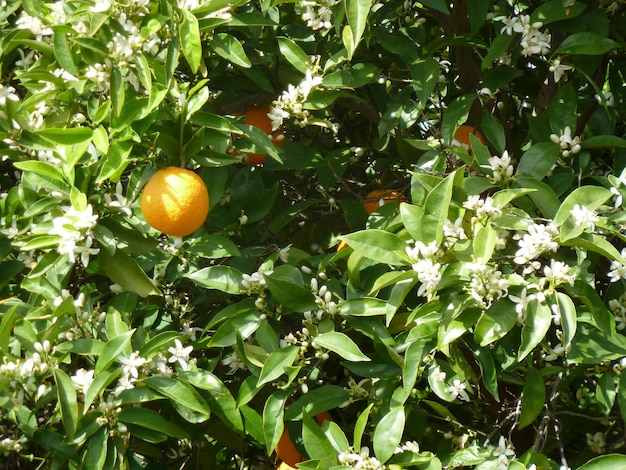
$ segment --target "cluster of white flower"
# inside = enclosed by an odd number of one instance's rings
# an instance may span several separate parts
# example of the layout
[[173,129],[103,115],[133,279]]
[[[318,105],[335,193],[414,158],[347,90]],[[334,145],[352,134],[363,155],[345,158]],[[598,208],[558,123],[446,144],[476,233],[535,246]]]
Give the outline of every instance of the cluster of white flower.
[[614,315],[616,324],[616,329],[622,331],[626,326],[626,295],[622,294],[619,299],[613,299],[609,300],[608,305],[611,312]]
[[514,174],[514,168],[512,164],[511,158],[506,150],[501,157],[494,156],[490,157],[488,161],[489,165],[483,165],[482,167],[489,169],[493,173],[487,177],[494,184],[510,184],[514,179],[513,172]]
[[229,367],[228,375],[233,374],[238,370],[246,370],[247,368],[246,364],[239,358],[236,352],[233,353],[223,358],[221,362],[222,365]]
[[608,276],[611,282],[616,282],[622,279],[626,279],[626,248],[621,250],[621,260],[612,260],[610,267],[610,271],[608,272]]
[[478,221],[484,224],[487,220],[495,218],[501,215],[501,210],[494,206],[494,201],[490,195],[483,199],[478,195],[470,195],[467,200],[463,203],[463,207],[475,212],[475,217],[472,218],[473,221]]
[[571,66],[566,64],[562,64],[560,58],[555,58],[557,59],[552,60],[549,67],[549,71],[553,73],[554,80],[557,84],[563,76],[564,77],[567,71],[568,71],[574,68]]
[[314,312],[312,311],[304,312],[304,318],[303,322],[319,321],[326,315],[334,316],[338,311],[338,305],[336,297],[326,284],[319,286],[319,282],[317,278],[313,277],[310,282],[310,288],[315,297],[315,301],[318,307],[318,309]]
[[[304,109],[304,104],[310,92],[322,83],[322,77],[317,74],[317,66],[314,66],[314,70],[307,70],[306,76],[298,86],[290,84],[287,89],[273,103],[268,115],[272,122],[272,130],[274,131],[278,129],[282,126],[285,119],[294,119],[297,124],[303,127],[307,125],[309,120],[310,114],[308,110]],[[329,124],[330,128],[333,125]]]
[[109,193],[105,193],[104,196],[105,205],[110,208],[120,211],[130,218],[132,215],[132,211],[134,204],[129,202],[126,196],[124,196],[124,188],[121,182],[118,182],[115,187],[115,192],[111,194]]
[[581,152],[580,136],[572,136],[572,131],[568,125],[563,131],[562,135],[552,134],[550,136],[551,141],[560,146],[561,150],[561,155],[565,158],[567,158],[574,154]]
[[420,444],[415,441],[406,441],[406,442],[402,444],[397,447],[394,453],[397,454],[404,452],[411,452],[417,454],[421,451],[419,445]]
[[407,246],[406,252],[412,263],[413,270],[418,273],[418,279],[421,284],[416,295],[423,296],[432,297],[442,276],[441,264],[435,261],[440,252],[439,246],[434,241],[427,245],[419,241],[415,241],[413,247]]
[[447,249],[451,247],[460,240],[464,240],[468,238],[463,227],[463,218],[459,217],[453,222],[447,219],[444,223],[443,228],[444,238],[445,236],[444,244]]
[[332,27],[333,9],[341,0],[320,0],[316,1],[304,0],[299,5],[303,11],[301,15],[303,21],[307,21],[307,26],[314,30],[318,30],[323,29],[327,30]]
[[544,23],[540,22],[535,22],[531,24],[530,15],[522,15],[504,18],[502,21],[505,25],[500,31],[509,35],[516,33],[521,33],[522,37],[520,42],[522,49],[522,54],[527,57],[534,55],[545,55],[550,52],[551,44],[551,36],[548,31],[542,32],[540,30]]
[[586,433],[587,444],[592,452],[599,455],[604,454],[606,450],[606,441],[604,433],[599,431],[595,433]]
[[341,465],[347,466],[356,470],[384,470],[385,466],[377,459],[369,455],[369,448],[363,446],[357,454],[353,449],[339,453],[338,459]]
[[510,460],[515,458],[515,452],[512,446],[512,444],[505,439],[502,435],[499,440],[498,445],[493,452],[493,456],[497,458],[496,466],[497,470],[505,470],[509,468]]
[[[546,252],[556,252],[559,246],[555,239],[560,234],[557,228],[551,221],[547,224],[540,224],[532,223],[527,228],[527,232],[522,236],[518,243],[519,248],[515,254],[514,262],[523,266]],[[520,238],[519,234],[515,237]]]
[[570,213],[570,214],[574,221],[574,224],[578,227],[583,227],[591,232],[595,229],[595,225],[599,220],[596,212],[583,205],[575,204]]
[[72,263],[76,263],[76,256],[79,256],[83,266],[87,268],[91,256],[99,253],[99,248],[92,248],[93,243],[92,230],[96,226],[98,215],[93,213],[93,207],[88,203],[84,210],[78,210],[72,206],[62,206],[64,214],[53,219],[53,228],[48,232],[52,235],[56,235],[60,237],[59,244],[57,250],[62,255],[67,254]]
[[502,272],[496,269],[498,266],[491,266],[487,264],[480,257],[471,263],[466,263],[467,268],[471,274],[471,279],[470,284],[466,289],[480,307],[487,308],[496,300],[508,295],[509,280],[503,276]]

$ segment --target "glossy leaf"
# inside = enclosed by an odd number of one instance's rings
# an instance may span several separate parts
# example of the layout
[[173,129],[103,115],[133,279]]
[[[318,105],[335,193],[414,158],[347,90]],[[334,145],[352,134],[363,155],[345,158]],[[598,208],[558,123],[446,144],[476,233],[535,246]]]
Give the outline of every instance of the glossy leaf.
[[385,462],[393,455],[401,440],[404,430],[405,421],[406,417],[404,407],[394,407],[379,421],[374,431],[373,442],[374,453],[380,461]]
[[552,317],[550,307],[546,304],[534,300],[528,303],[527,312],[527,316],[522,329],[521,344],[518,353],[518,361],[521,362],[544,338],[549,329],[552,322]]
[[542,411],[546,397],[546,391],[544,381],[540,372],[532,367],[529,367],[526,371],[526,376],[522,393],[522,403],[520,415],[519,428],[521,429],[533,423]]
[[231,294],[239,294],[243,288],[242,281],[242,273],[234,268],[227,266],[210,266],[190,273],[186,276],[199,286],[220,291]]
[[331,332],[323,333],[315,337],[314,340],[317,345],[327,349],[337,354],[345,359],[353,362],[370,361],[370,358],[363,353],[352,339],[343,333],[332,331]]

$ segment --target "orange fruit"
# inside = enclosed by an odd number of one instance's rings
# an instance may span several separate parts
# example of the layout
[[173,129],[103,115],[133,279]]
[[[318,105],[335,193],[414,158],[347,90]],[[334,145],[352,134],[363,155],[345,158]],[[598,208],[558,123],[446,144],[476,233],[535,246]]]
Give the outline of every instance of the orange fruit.
[[281,462],[277,468],[277,470],[297,470],[296,468],[289,465],[285,462]]
[[376,210],[383,205],[388,203],[397,201],[401,202],[405,200],[402,195],[402,194],[396,191],[387,189],[383,189],[381,190],[375,190],[367,194],[363,202],[363,206],[369,214],[373,213]]
[[178,167],[170,166],[156,172],[144,187],[141,197],[141,209],[145,219],[152,227],[169,235],[181,237],[192,233],[202,226],[208,214],[209,208],[209,198],[208,191],[204,182],[197,174],[190,170]]
[[[474,127],[470,125],[464,124],[459,127],[454,134],[454,138],[455,142],[452,144],[458,146],[459,144],[467,148],[471,152],[470,134],[472,134],[479,139],[481,143],[485,144],[485,141],[481,133]],[[458,142],[458,144],[455,143]]]
[[[244,114],[244,124],[250,125],[258,128],[263,131],[266,135],[270,136],[274,145],[279,147],[283,145],[284,141],[284,135],[281,127],[275,131],[272,130],[272,122],[268,115],[270,111],[269,107],[264,105],[257,105],[248,109]],[[247,155],[247,163],[254,165],[259,165],[264,163],[268,155],[259,153],[251,153]]]
[[[291,440],[288,430],[285,429],[275,449],[277,455],[283,463],[287,465],[286,467],[279,467],[279,469],[284,470],[295,467],[298,462],[306,461],[306,458],[300,454]],[[315,416],[317,423],[321,426],[324,421],[333,421],[332,417],[328,411],[325,411]]]

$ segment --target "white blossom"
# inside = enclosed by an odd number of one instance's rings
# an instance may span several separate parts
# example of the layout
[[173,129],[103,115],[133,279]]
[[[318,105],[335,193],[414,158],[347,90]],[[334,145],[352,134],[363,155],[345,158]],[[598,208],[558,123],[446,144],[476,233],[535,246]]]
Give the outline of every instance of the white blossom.
[[470,402],[470,397],[466,390],[466,385],[458,379],[454,379],[451,385],[445,388],[445,391],[450,393],[450,399],[454,400],[458,398],[464,401]]
[[171,355],[167,362],[174,363],[178,363],[184,371],[188,369],[189,354],[193,351],[193,346],[184,347],[179,339],[174,339],[175,345],[172,347],[168,348],[168,351]]
[[79,390],[84,394],[86,394],[89,387],[92,383],[94,379],[94,370],[88,370],[81,368],[76,370],[76,374],[71,377],[72,381]]
[[553,73],[554,80],[557,84],[563,76],[565,76],[566,72],[572,69],[573,67],[569,65],[563,64],[561,63],[560,58],[557,58],[552,61],[549,67],[549,71]]
[[578,227],[584,227],[591,231],[595,230],[595,224],[599,219],[597,216],[595,211],[589,209],[583,205],[575,204],[570,213],[574,220],[575,225]]
[[621,249],[621,257],[622,259],[618,261],[614,260],[611,262],[610,269],[608,276],[611,282],[616,282],[622,279],[626,279],[626,248]]

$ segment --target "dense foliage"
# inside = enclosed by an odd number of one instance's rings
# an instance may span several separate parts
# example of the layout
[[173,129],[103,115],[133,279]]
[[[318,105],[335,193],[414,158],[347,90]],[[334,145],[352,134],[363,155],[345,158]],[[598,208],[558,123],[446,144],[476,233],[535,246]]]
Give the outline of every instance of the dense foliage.
[[[276,446],[286,431],[303,458],[302,469],[497,469],[622,468],[625,464],[626,368],[626,212],[626,97],[625,78],[626,2],[601,0],[498,1],[312,0],[285,2],[229,0],[0,0],[0,458],[7,468],[199,468],[277,468]],[[197,171],[209,188],[210,214],[201,229],[183,238],[167,237],[146,224],[138,204],[142,188],[156,169],[178,164]],[[263,104],[283,141],[243,121],[246,109]],[[382,188],[402,193],[368,215],[364,196]],[[455,132],[463,123],[473,128],[465,142]],[[263,165],[249,164],[252,155],[269,154]],[[314,417],[327,410],[333,418],[318,424]]]

